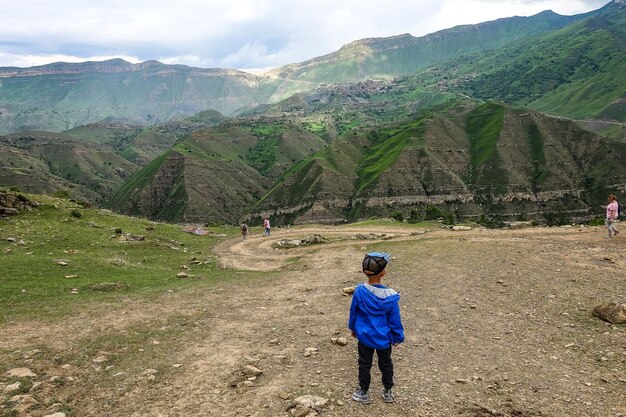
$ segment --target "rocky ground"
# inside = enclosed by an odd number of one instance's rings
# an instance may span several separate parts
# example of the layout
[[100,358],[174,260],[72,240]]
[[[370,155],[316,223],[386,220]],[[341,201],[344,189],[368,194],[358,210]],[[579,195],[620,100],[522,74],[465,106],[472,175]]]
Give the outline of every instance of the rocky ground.
[[[152,302],[131,302],[92,314],[86,311],[63,323],[20,322],[3,325],[0,346],[3,366],[0,391],[4,397],[0,416],[291,416],[516,416],[626,416],[626,326],[602,321],[592,315],[594,306],[607,302],[626,303],[626,235],[607,240],[603,228],[577,227],[510,230],[449,230],[390,227],[306,227],[276,230],[271,237],[251,236],[246,242],[231,238],[216,248],[227,276],[234,269],[257,271],[240,280],[227,279],[212,286],[167,293]],[[379,371],[373,368],[373,404],[363,406],[349,399],[356,386],[356,344],[346,327],[351,298],[341,290],[362,281],[360,262],[365,251],[386,250],[394,256],[385,282],[399,291],[407,341],[394,350],[396,404],[382,403]],[[117,341],[109,350],[93,350],[86,341],[101,333]],[[327,241],[279,248],[278,241],[294,242],[316,234]],[[138,348],[131,335],[147,331],[146,346]]]

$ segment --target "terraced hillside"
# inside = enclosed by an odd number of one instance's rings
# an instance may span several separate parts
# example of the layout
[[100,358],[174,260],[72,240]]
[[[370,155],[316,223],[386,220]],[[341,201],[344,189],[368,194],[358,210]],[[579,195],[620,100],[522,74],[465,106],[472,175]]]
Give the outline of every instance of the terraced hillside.
[[[458,218],[474,218],[500,216],[504,218],[540,218],[555,211],[566,217],[590,217],[608,192],[626,186],[626,144],[585,131],[571,121],[548,117],[540,113],[492,102],[477,106],[460,102],[439,112],[426,111],[403,119],[367,128],[357,128],[332,138],[329,142],[283,118],[250,120],[194,133],[179,142],[168,152],[132,178],[114,198],[112,208],[123,212],[176,221],[225,221],[233,223],[243,218],[254,224],[269,213],[278,224],[317,222],[333,223],[394,214],[403,218],[423,219],[430,208],[437,207],[441,214],[450,213]],[[326,129],[336,132],[336,128],[329,124]]]
[[591,134],[569,121],[551,118],[532,111],[509,108],[497,103],[487,103],[469,112],[441,114],[434,113],[376,130],[362,130],[335,143],[296,166],[282,177],[279,182],[253,209],[253,215],[273,211],[292,222],[335,222],[398,213],[406,219],[423,216],[428,205],[435,205],[458,216],[478,218],[482,215],[500,215],[510,218],[530,216],[554,211],[565,212],[572,216],[588,216],[591,207],[601,203],[608,186],[620,190],[626,183],[626,144]]
[[255,203],[270,185],[273,179],[285,172],[290,166],[326,146],[326,142],[313,133],[281,122],[271,124],[245,122],[198,131],[180,140],[167,152],[153,161],[129,180],[112,199],[111,208],[120,211],[168,221],[208,221],[236,223],[246,208]]

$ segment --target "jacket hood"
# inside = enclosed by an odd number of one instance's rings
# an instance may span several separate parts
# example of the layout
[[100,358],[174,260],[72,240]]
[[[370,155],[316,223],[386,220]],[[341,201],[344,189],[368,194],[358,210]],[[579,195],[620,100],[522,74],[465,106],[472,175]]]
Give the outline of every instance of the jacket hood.
[[395,290],[382,286],[375,286],[367,283],[363,283],[357,287],[354,296],[359,298],[361,302],[360,306],[369,314],[374,315],[384,315],[398,303],[400,296]]

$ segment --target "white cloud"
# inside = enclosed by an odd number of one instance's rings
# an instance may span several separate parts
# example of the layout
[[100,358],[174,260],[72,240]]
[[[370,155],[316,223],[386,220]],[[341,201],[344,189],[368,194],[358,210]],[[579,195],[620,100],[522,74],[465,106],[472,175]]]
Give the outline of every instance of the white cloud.
[[4,1],[0,15],[0,66],[30,66],[61,60],[74,62],[104,57],[124,57],[132,61],[158,59],[164,62],[206,67],[219,66],[242,68],[259,68],[274,67],[307,59],[334,51],[344,44],[360,38],[387,36],[408,32],[418,36],[456,25],[473,23],[516,15],[532,15],[548,8],[562,14],[582,13],[599,7],[609,0],[444,0],[436,2],[428,0],[389,0],[383,3],[377,0],[175,0],[87,0],[30,0],[25,1]]

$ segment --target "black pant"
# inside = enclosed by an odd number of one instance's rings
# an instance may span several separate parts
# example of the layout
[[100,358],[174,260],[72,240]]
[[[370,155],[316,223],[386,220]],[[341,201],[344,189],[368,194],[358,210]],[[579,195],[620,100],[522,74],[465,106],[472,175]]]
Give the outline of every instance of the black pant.
[[371,375],[370,371],[372,366],[374,351],[376,351],[378,358],[378,366],[382,374],[382,383],[385,389],[390,389],[394,386],[393,379],[393,365],[391,357],[392,348],[390,345],[388,348],[381,350],[371,348],[359,342],[358,345],[359,360],[358,358],[359,370],[358,378],[360,387],[364,392],[368,390],[371,382]]

